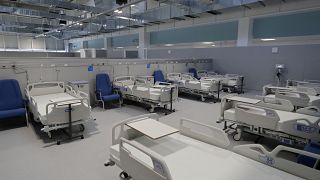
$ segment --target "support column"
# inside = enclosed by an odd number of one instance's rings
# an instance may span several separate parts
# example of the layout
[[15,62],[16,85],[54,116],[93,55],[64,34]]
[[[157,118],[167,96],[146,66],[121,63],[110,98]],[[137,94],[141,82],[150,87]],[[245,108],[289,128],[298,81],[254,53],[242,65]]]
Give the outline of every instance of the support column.
[[112,49],[112,44],[111,37],[105,37],[104,40],[104,46],[106,50],[108,50]]
[[150,35],[147,31],[146,33],[146,28],[141,28],[141,30],[139,32],[139,46],[138,51],[140,60],[141,59],[147,59],[147,48],[149,47],[150,41]]
[[237,46],[239,46],[241,47],[250,45],[250,42],[252,38],[252,22],[250,18],[248,17],[243,18],[239,19],[238,23],[238,33]]

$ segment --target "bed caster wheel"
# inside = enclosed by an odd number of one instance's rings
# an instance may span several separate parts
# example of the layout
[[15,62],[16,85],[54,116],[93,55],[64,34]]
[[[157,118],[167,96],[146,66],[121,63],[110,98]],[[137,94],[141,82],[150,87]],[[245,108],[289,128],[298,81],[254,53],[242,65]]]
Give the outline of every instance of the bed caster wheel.
[[80,130],[82,133],[85,129],[85,126],[82,124],[80,124]]
[[123,171],[123,172],[120,173],[119,176],[121,179],[126,180],[131,178],[127,173]]
[[79,138],[84,139],[84,136],[83,135]]
[[240,141],[241,139],[241,134],[239,133],[237,133],[233,135],[233,139],[236,141]]
[[204,102],[205,102],[205,98],[203,97],[201,97],[201,101]]
[[60,145],[62,143],[59,141],[58,140],[57,145]]

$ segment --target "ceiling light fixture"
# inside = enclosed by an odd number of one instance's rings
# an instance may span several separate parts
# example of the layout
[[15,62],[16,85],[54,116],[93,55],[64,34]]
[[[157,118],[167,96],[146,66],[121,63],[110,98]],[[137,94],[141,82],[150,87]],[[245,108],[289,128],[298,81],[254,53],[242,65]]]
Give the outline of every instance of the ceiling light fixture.
[[213,44],[213,42],[202,42],[202,44],[208,44],[206,45],[210,44]]
[[168,46],[173,46],[173,44],[165,44],[165,46],[170,47]]
[[261,39],[261,41],[273,41],[277,40],[273,38],[270,38],[266,39]]

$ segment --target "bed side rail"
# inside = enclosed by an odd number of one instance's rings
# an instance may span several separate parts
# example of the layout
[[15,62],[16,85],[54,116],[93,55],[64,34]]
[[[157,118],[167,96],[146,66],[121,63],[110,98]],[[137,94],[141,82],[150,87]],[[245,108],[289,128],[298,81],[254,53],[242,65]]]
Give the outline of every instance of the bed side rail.
[[[203,142],[217,146],[224,148],[227,148],[230,144],[230,142],[228,138],[226,133],[223,130],[210,126],[197,122],[188,119],[184,119],[184,118],[180,120],[180,132],[181,134],[198,140]],[[196,126],[206,129],[208,133],[206,133],[206,134],[199,131],[193,130],[196,128],[193,128],[193,129],[187,126],[189,124],[196,125]]]
[[256,96],[262,99],[257,105],[261,105],[260,106],[269,108],[274,109],[286,111],[290,112],[294,111],[294,107],[292,103],[288,100],[285,99],[275,98],[263,96]]
[[305,114],[307,115],[320,117],[320,108],[316,106],[309,106],[307,107],[298,109],[296,112],[301,114]]
[[295,106],[305,107],[309,105],[308,104],[310,100],[309,96],[305,93],[299,92],[290,91],[278,89],[277,91],[276,89],[275,97],[280,99],[284,99],[288,100]]
[[56,81],[57,82],[44,82],[34,83],[28,84],[26,88],[26,92],[28,96],[33,96],[44,95],[48,94],[61,93],[65,92],[65,87],[64,82],[60,82]]
[[275,129],[280,119],[278,115],[274,110],[253,105],[249,104],[237,103],[236,106],[235,110],[235,114],[237,121],[250,125],[256,126],[257,127],[261,127],[269,129]]
[[[118,123],[113,125],[112,132],[112,145],[119,144],[120,142],[120,138],[122,138],[122,137],[130,140],[132,136],[136,136],[138,134],[136,134],[131,131],[127,131],[125,128],[125,124],[129,122],[140,121],[138,120],[149,118],[154,119],[158,121],[159,121],[159,115],[155,113],[150,113],[152,114],[146,114],[133,117],[129,118]],[[117,133],[116,135],[118,129],[119,131],[118,135]]]
[[[311,180],[316,180],[320,179],[320,170],[315,168],[320,164],[320,155],[301,150],[288,147],[280,145],[276,147],[273,151],[269,152],[263,146],[259,144],[249,144],[245,145],[239,145],[234,147],[233,150],[235,152],[242,155],[257,161],[279,169],[298,176]],[[316,162],[313,168],[300,164],[281,155],[282,152],[288,153],[307,156],[316,159]]]
[[[120,140],[120,158],[121,168],[131,176],[135,179],[154,180],[172,180],[169,170],[165,162],[160,155],[143,146],[136,142],[132,142],[122,138]],[[150,159],[151,163],[147,163],[140,158],[146,159]],[[134,152],[130,150],[135,149]],[[135,153],[137,153],[136,155],[135,157]]]
[[276,91],[281,90],[283,92],[291,92],[292,90],[292,88],[286,87],[282,87],[274,86],[270,84],[266,84],[268,85],[263,86],[263,91],[262,96],[265,96],[271,94],[276,94]]

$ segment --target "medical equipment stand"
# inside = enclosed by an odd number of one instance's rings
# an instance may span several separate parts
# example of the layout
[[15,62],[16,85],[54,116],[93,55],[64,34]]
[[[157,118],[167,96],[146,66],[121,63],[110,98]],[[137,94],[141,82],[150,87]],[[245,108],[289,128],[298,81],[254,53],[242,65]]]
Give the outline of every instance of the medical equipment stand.
[[68,105],[68,108],[65,109],[65,112],[68,112],[69,117],[68,126],[69,131],[68,134],[65,130],[65,132],[69,137],[65,139],[59,140],[57,141],[57,145],[59,145],[62,143],[60,142],[73,141],[71,140],[79,138],[84,139],[84,136],[82,135],[73,136],[72,123],[72,104],[75,104],[80,102],[72,102],[74,103],[69,103],[64,105]]

